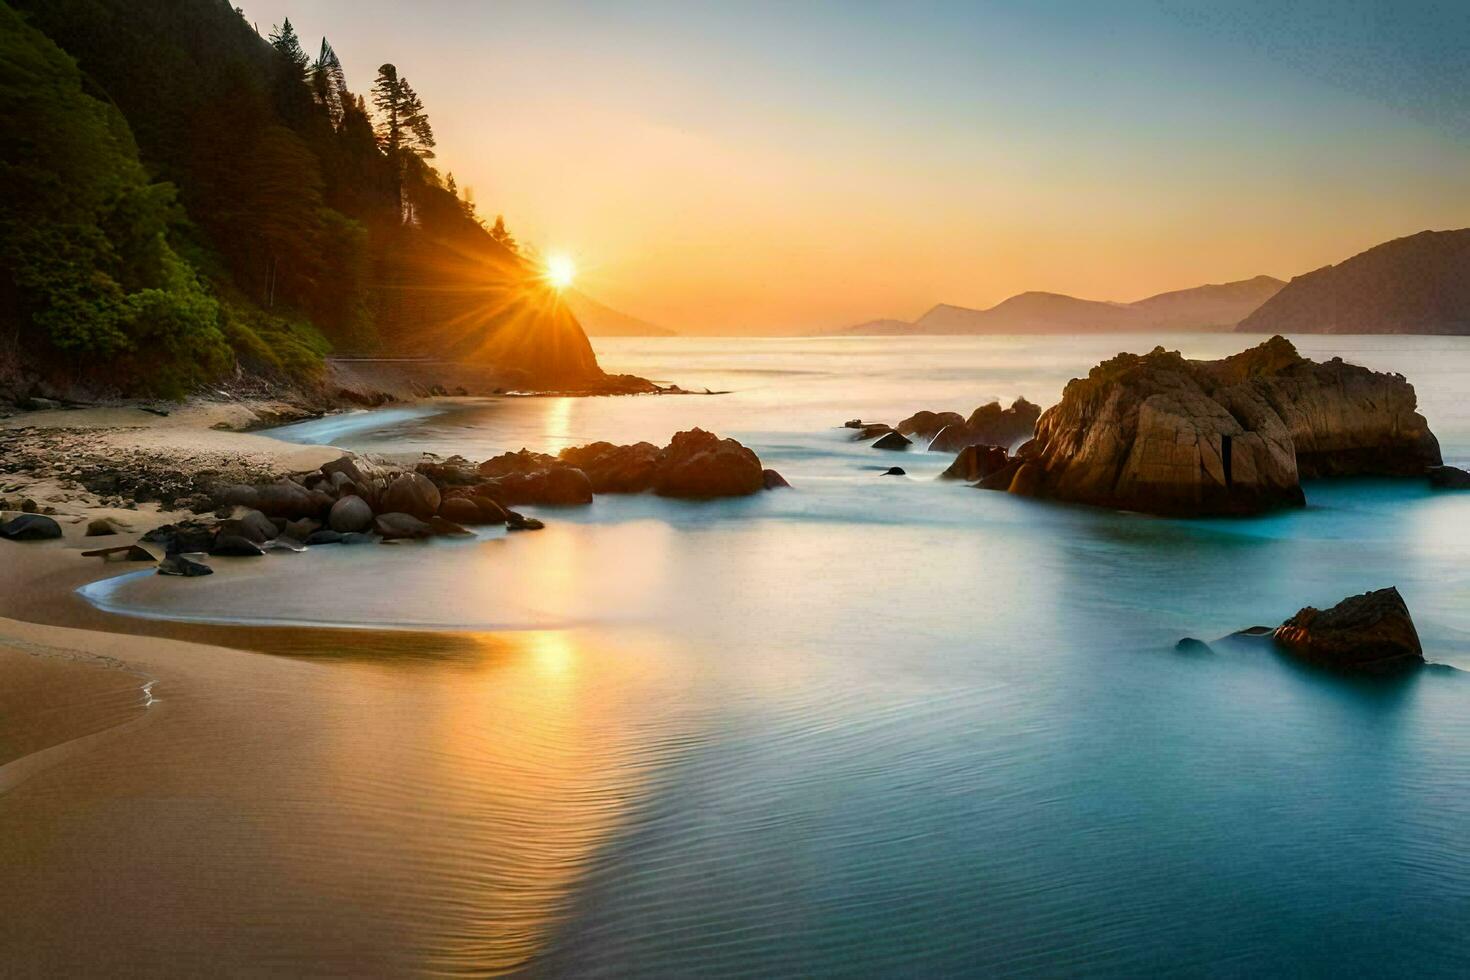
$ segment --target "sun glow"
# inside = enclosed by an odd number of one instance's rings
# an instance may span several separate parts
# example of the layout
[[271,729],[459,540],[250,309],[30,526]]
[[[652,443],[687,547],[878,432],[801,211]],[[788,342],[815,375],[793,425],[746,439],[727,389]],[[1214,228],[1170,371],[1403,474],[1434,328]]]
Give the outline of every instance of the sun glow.
[[555,288],[562,289],[569,287],[573,282],[576,271],[575,264],[571,258],[564,254],[554,254],[547,259],[545,273],[546,280]]

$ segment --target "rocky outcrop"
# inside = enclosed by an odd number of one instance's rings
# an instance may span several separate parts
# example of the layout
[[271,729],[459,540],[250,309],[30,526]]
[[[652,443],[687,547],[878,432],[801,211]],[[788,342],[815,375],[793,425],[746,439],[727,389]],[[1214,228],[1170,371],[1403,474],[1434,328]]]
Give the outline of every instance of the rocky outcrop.
[[1404,666],[1424,661],[1422,648],[1408,608],[1396,588],[1387,588],[1350,597],[1325,611],[1306,606],[1276,629],[1271,635],[1277,644],[1295,654],[1311,661],[1338,668],[1374,670]]
[[630,493],[652,491],[662,496],[702,499],[745,495],[787,484],[778,474],[763,469],[757,455],[734,439],[722,438],[698,428],[676,434],[667,446],[661,449],[645,442],[623,447],[604,442],[566,449],[559,455],[562,462],[574,465],[586,474],[595,493]]
[[957,453],[970,445],[987,445],[1009,447],[1031,436],[1041,412],[1040,407],[1023,398],[1017,398],[1007,409],[996,400],[976,408],[967,418],[955,412],[920,411],[901,421],[895,428],[882,423],[864,423],[856,419],[845,423],[845,427],[858,430],[855,439],[871,439],[892,432],[924,442],[930,451]]
[[1159,348],[1146,355],[1120,354],[1067,385],[1061,402],[1041,415],[1035,438],[1020,448],[1008,487],[1011,492],[1166,515],[1243,515],[1304,504],[1301,479],[1353,475],[1423,475],[1440,461],[1439,444],[1416,409],[1415,389],[1400,375],[1379,373],[1337,359],[1322,364],[1301,357],[1289,341],[1276,336],[1257,347],[1218,361],[1193,361]]
[[1002,408],[999,402],[992,402],[978,408],[960,425],[949,425],[935,434],[928,448],[932,451],[957,453],[965,447],[973,445],[1001,446],[1007,449],[1032,435],[1041,412],[1040,406],[1018,397],[1009,408]]
[[961,480],[971,483],[978,482],[1005,468],[1010,461],[1007,450],[1001,446],[979,445],[971,445],[961,450],[952,464],[940,475],[940,479]]

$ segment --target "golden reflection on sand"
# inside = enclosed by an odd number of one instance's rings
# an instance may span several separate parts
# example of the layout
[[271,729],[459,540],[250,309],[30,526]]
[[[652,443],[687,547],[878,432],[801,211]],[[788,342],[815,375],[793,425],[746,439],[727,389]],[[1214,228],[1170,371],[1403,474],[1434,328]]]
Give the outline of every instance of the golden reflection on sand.
[[415,971],[496,974],[522,967],[544,946],[591,862],[623,824],[660,760],[661,735],[680,724],[665,706],[679,704],[680,660],[653,638],[556,631],[486,635],[356,634],[346,631],[289,631],[272,635],[289,644],[291,656],[269,656],[152,638],[115,638],[149,649],[140,666],[157,679],[158,704],[142,726],[124,726],[0,796],[0,872],[0,941],[34,971],[130,970],[165,961],[182,970],[243,968],[335,973]]

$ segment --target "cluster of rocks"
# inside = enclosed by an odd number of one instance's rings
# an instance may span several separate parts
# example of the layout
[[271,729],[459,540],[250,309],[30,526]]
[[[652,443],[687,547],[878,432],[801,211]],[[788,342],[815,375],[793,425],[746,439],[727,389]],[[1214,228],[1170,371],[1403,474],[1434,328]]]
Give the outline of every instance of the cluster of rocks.
[[556,456],[525,450],[505,453],[475,465],[460,457],[420,463],[415,471],[446,488],[445,493],[451,496],[481,496],[508,505],[577,506],[591,503],[595,494],[626,494],[652,492],[661,496],[691,499],[708,499],[746,495],[788,485],[778,472],[763,468],[757,454],[740,443],[696,428],[676,434],[667,446],[661,448],[645,441],[627,446],[601,442],[566,449]]
[[1375,372],[1335,358],[1323,364],[1301,357],[1290,342],[1278,336],[1242,353],[1216,361],[1195,361],[1159,348],[1146,355],[1121,354],[1067,385],[1061,402],[1041,415],[1035,436],[991,483],[1010,492],[1165,515],[1246,515],[1304,503],[1301,479],[1335,476],[1425,476],[1441,463],[1438,443],[1417,409],[1414,388],[1400,375]]
[[[1259,626],[1237,632],[1226,639],[1231,641],[1268,642],[1287,653],[1314,664],[1342,670],[1380,672],[1421,664],[1424,660],[1422,646],[1407,605],[1396,588],[1391,587],[1348,597],[1327,610],[1306,606],[1276,628]],[[1207,651],[1210,646],[1196,639],[1187,638],[1177,643],[1177,649]]]
[[854,419],[844,423],[845,427],[856,430],[854,438],[860,441],[874,439],[873,448],[899,450],[907,449],[916,439],[924,441],[929,451],[957,453],[970,446],[998,446],[1006,449],[1031,436],[1041,412],[1040,407],[1023,398],[1018,398],[1006,409],[996,400],[976,408],[967,418],[956,412],[919,411],[893,426]]

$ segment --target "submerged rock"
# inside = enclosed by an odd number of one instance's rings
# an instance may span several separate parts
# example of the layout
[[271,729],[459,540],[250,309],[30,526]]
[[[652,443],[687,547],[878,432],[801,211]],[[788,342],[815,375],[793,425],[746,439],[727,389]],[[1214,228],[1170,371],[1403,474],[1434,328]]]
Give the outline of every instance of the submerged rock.
[[224,533],[219,535],[208,553],[215,556],[256,557],[264,554],[260,544],[237,534]]
[[930,441],[941,431],[948,427],[965,425],[965,418],[958,413],[949,411],[937,412],[922,410],[899,422],[895,430],[906,436],[918,436]]
[[1023,463],[1006,488],[1013,492],[1166,515],[1242,515],[1304,504],[1301,479],[1345,475],[1423,475],[1440,462],[1438,443],[1417,409],[1414,389],[1401,375],[1378,373],[1334,359],[1322,364],[1301,357],[1289,341],[1276,336],[1257,347],[1218,361],[1192,361],[1158,347],[1147,355],[1120,354],[1067,385],[1061,402],[1042,415],[1034,438],[1017,452]]
[[172,555],[160,561],[157,567],[157,574],[186,577],[199,577],[213,574],[213,569],[205,564],[180,555]]
[[512,510],[507,510],[507,529],[511,531],[532,530],[544,529],[544,523],[538,519],[528,517]]
[[873,443],[871,448],[885,450],[906,450],[913,442],[897,431],[891,431]]
[[0,537],[15,541],[31,541],[57,539],[63,536],[61,527],[52,517],[37,514],[25,513],[5,523],[0,523]]
[[762,471],[762,480],[764,489],[771,490],[792,487],[789,483],[780,473],[773,469],[767,468]]
[[1440,489],[1470,489],[1470,472],[1453,466],[1442,465],[1430,467],[1428,474],[1430,485]]
[[135,543],[131,545],[121,545],[84,551],[80,554],[85,557],[101,557],[105,561],[121,560],[126,561],[155,561],[153,554]]
[[470,497],[449,497],[442,501],[439,512],[439,516],[444,519],[462,525],[468,525],[481,523],[481,514],[480,509]]
[[901,467],[894,466],[887,469],[880,475],[891,476],[899,476],[906,475],[906,471]]
[[344,537],[343,533],[329,528],[323,528],[313,532],[304,539],[303,544],[309,547],[320,545],[336,544],[341,543]]
[[1303,658],[1334,667],[1353,669],[1379,669],[1423,662],[1422,648],[1409,612],[1398,590],[1392,587],[1350,597],[1325,611],[1306,606],[1276,629],[1272,635],[1276,643]]
[[441,536],[475,536],[473,532],[455,522],[437,515],[429,519],[428,523],[435,534]]

